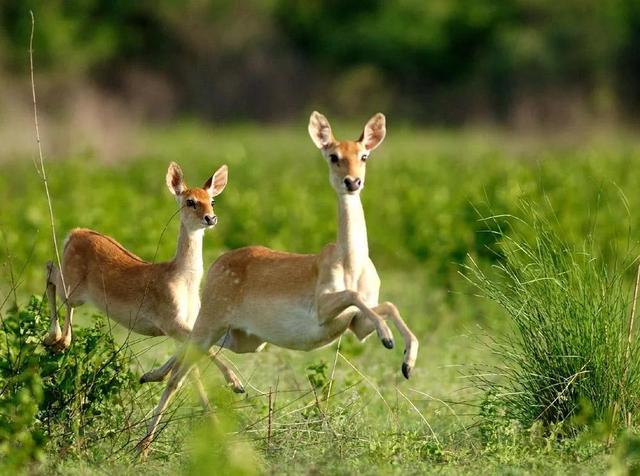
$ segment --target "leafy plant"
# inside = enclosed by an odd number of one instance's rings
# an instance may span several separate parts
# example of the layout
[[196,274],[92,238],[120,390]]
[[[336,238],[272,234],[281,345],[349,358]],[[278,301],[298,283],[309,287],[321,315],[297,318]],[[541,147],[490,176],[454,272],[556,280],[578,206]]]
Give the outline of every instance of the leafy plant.
[[47,351],[40,342],[47,331],[47,319],[42,315],[43,301],[33,296],[25,308],[13,308],[4,316],[0,336],[0,380],[2,388],[0,395],[0,455],[7,466],[19,467],[31,461],[41,460],[46,443],[69,448],[80,448],[90,439],[112,435],[114,421],[123,419],[126,409],[137,386],[137,379],[129,367],[130,356],[127,350],[117,346],[99,316],[93,327],[76,330],[72,345],[65,353],[53,354]]
[[327,363],[323,361],[321,361],[316,364],[312,364],[307,367],[307,377],[312,386],[317,390],[322,391],[324,387],[328,385],[328,381],[326,373],[328,368]]

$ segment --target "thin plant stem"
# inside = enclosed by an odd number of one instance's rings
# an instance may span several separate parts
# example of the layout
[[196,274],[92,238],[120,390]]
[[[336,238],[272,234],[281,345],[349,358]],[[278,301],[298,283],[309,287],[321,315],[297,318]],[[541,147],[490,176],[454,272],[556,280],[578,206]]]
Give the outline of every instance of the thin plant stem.
[[38,114],[34,74],[33,49],[33,42],[35,27],[35,19],[33,11],[30,10],[31,22],[31,30],[29,46],[30,74],[30,78],[33,103],[34,117],[35,135],[38,148],[39,162],[39,174],[43,182],[47,200],[52,237],[55,254],[59,272],[62,283],[65,301],[67,300],[67,290],[63,274],[59,249],[56,234],[53,207],[46,173],[39,130]]

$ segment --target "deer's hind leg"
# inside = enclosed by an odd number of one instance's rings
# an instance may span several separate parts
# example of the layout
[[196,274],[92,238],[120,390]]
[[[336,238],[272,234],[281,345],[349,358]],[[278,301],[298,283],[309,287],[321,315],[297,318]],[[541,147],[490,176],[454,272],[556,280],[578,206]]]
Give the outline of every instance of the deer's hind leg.
[[[49,333],[44,340],[44,344],[56,352],[64,351],[70,346],[72,338],[72,327],[74,308],[83,303],[81,296],[82,294],[81,285],[83,282],[79,276],[74,280],[68,271],[65,271],[66,283],[63,282],[61,273],[57,265],[50,261],[46,264],[47,276],[47,295],[50,303],[52,316]],[[62,298],[66,308],[67,314],[65,320],[63,329],[60,328],[58,310],[56,299],[58,295]],[[75,281],[73,288],[69,285],[71,281]],[[66,293],[64,284],[67,288]]]
[[70,347],[72,338],[72,326],[74,309],[67,300],[66,306],[67,314],[65,320],[61,338],[52,346],[53,350],[60,352],[65,350]]
[[48,261],[46,265],[46,292],[51,314],[51,321],[48,334],[43,340],[43,344],[48,347],[54,346],[62,337],[62,331],[59,324],[58,312],[56,298],[56,287],[57,277],[59,273],[57,266],[52,261]]

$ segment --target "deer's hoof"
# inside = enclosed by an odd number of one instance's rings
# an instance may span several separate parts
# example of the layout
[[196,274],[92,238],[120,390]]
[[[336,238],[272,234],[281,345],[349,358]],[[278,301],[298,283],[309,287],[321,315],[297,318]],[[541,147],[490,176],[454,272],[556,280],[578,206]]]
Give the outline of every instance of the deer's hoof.
[[393,349],[394,345],[394,343],[393,339],[388,338],[384,338],[383,337],[382,342],[385,348],[389,349]]
[[58,343],[62,338],[62,334],[60,330],[59,332],[55,333],[51,333],[46,336],[43,340],[43,345],[47,347],[52,347]]
[[66,350],[70,347],[71,343],[71,339],[63,338],[61,338],[51,345],[50,348],[53,352],[58,353],[64,352]]
[[241,384],[237,384],[232,386],[233,391],[238,394],[243,394],[245,393],[245,389],[244,388]]
[[60,337],[55,340],[52,338],[47,338],[42,342],[48,350],[53,353],[60,353],[66,350],[70,345],[70,341],[66,341],[64,338]]
[[406,362],[402,364],[402,373],[404,377],[408,380],[410,378],[410,374],[412,369]]

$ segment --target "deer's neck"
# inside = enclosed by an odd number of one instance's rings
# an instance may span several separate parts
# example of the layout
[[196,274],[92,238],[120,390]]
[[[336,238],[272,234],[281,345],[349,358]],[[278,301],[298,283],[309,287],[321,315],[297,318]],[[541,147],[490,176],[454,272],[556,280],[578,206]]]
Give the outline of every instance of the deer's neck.
[[194,284],[197,286],[203,273],[202,245],[204,233],[204,229],[200,229],[195,231],[189,231],[181,223],[178,241],[176,255],[173,261],[178,275],[187,277],[190,281],[195,278]]
[[362,269],[368,257],[368,245],[366,224],[363,210],[359,195],[340,195],[338,200],[339,222],[337,242],[337,246],[342,258],[343,264],[348,271],[357,272]]

